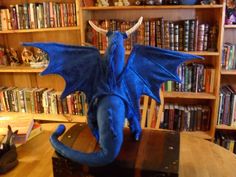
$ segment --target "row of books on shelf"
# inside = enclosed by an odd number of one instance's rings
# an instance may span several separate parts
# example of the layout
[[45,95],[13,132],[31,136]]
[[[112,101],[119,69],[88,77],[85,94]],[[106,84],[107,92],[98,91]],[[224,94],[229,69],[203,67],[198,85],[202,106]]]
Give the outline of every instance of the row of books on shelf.
[[188,64],[182,64],[182,65],[178,67],[178,71],[177,72],[179,76],[179,77],[182,81],[182,83],[178,83],[173,81],[168,81],[163,84],[164,90],[167,91],[172,91],[191,92],[200,92],[213,93],[214,89],[215,77],[215,69],[209,67],[202,64],[195,63],[192,63]]
[[25,29],[46,28],[63,27],[76,26],[77,22],[76,17],[76,7],[75,3],[67,3],[47,2],[44,2],[40,3],[27,3],[11,5],[10,6],[9,8],[0,9],[0,30],[4,30],[2,31],[8,30]]
[[153,128],[157,129],[159,128],[172,130],[179,131],[207,131],[210,129],[211,115],[211,111],[210,107],[203,105],[194,105],[188,106],[176,104],[165,104],[164,107],[164,111],[162,114],[160,121],[160,125],[157,124],[159,105],[157,105],[159,104],[155,105],[154,111],[151,112],[149,108],[147,111],[147,114],[145,118],[145,124],[142,126],[149,128]]
[[164,113],[161,119],[160,126],[160,128],[165,129],[180,131],[207,131],[210,129],[211,115],[211,111],[210,107],[203,105],[195,105],[187,106],[175,104],[165,104],[164,107]]
[[215,143],[221,146],[234,153],[235,155],[236,153],[236,142],[235,135],[227,133],[221,131],[217,131],[215,137]]
[[[162,16],[161,18],[149,19],[145,19],[137,31],[131,34],[130,38],[125,40],[125,46],[126,50],[131,50],[132,46],[137,43],[139,44],[159,47],[172,50],[181,51],[216,51],[217,47],[217,42],[218,30],[217,26],[205,23],[199,23],[198,19],[190,19],[178,21],[173,21],[165,20]],[[113,31],[118,30],[123,32],[127,30],[133,26],[137,21],[127,21],[115,19],[113,20],[104,19],[106,20],[93,20],[94,23],[104,29],[112,30]],[[106,37],[97,32],[90,27],[90,25],[87,25],[87,41],[95,46],[101,50],[105,50],[107,45]]]
[[85,102],[85,94],[82,92],[76,92],[69,95],[64,99],[60,99],[62,92],[53,90],[52,88],[46,89],[48,88],[27,88],[7,87],[0,87],[0,111],[13,112],[19,112],[36,113],[41,114],[39,113],[52,114],[62,114],[81,115],[85,115],[87,111],[87,106]]
[[236,59],[235,44],[229,43],[224,43],[222,55],[222,61],[221,63],[222,69],[229,70],[231,70],[236,69]]
[[1,136],[0,144],[3,140],[4,143],[4,138],[7,134],[8,130],[8,126],[10,126],[12,130],[13,133],[14,131],[13,143],[18,145],[16,146],[18,146],[30,140],[41,133],[42,132],[42,128],[41,124],[33,120],[33,118],[28,116],[12,116],[14,117],[1,116],[0,119],[0,138]]
[[[157,129],[159,128],[157,122],[159,109],[160,109],[159,105],[154,102],[154,108],[151,112],[151,106],[147,111],[145,117],[144,125],[140,125],[145,127],[148,128],[152,128]],[[140,109],[140,110],[142,114],[143,108],[143,104]]]
[[236,126],[236,87],[234,87],[230,85],[225,85],[221,87],[220,92],[220,97],[218,115],[218,119],[217,124],[220,125],[222,124],[230,126]]

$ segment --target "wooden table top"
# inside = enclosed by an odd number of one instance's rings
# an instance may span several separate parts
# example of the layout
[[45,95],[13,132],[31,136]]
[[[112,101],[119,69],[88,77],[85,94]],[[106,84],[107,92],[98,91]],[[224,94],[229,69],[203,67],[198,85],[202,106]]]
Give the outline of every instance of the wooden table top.
[[[236,177],[236,171],[235,173],[236,163],[236,155],[221,147],[211,142],[185,134],[181,134],[180,145],[180,162],[179,171],[180,177]],[[52,124],[43,124],[43,133],[29,141],[25,144],[17,148],[18,154],[19,164],[14,169],[3,176],[6,177],[53,177],[52,166],[51,158],[54,152],[54,151],[49,141],[49,137],[51,133],[57,125],[56,123]],[[69,128],[74,124],[65,124]]]

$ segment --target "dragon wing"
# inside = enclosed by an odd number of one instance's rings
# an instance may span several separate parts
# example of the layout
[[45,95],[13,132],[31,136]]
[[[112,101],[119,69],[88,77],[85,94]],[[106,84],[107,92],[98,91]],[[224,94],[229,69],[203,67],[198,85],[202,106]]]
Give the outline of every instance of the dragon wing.
[[141,130],[139,121],[140,118],[139,103],[141,95],[147,95],[153,98],[158,102],[160,102],[159,90],[162,84],[163,83],[170,80],[178,82],[182,82],[181,81],[178,76],[177,71],[178,66],[182,63],[188,60],[196,58],[203,58],[198,56],[190,54],[162,49],[155,47],[145,46],[139,45],[135,45],[129,57],[127,65],[121,78],[124,83],[126,91],[125,92],[129,107],[127,115],[130,125],[131,131],[137,134],[136,137],[137,139]]
[[83,91],[86,95],[87,100],[89,101],[93,94],[93,90],[96,86],[96,82],[100,79],[99,78],[95,78],[100,76],[101,69],[100,64],[100,57],[101,57],[99,52],[96,48],[92,47],[77,46],[67,45],[55,43],[23,43],[24,46],[30,46],[39,48],[47,53],[50,59],[48,67],[40,75],[53,74],[58,74],[64,78],[66,85],[61,97],[63,98],[72,93],[76,91]]

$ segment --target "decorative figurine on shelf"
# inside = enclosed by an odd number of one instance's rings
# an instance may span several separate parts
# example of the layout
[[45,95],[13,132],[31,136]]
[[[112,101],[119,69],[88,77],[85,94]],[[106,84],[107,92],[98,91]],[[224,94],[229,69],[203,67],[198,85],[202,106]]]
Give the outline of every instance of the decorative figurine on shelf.
[[197,4],[198,0],[179,0],[179,3],[182,5],[193,5]]
[[13,142],[14,137],[17,133],[17,131],[13,132],[10,126],[8,126],[8,130],[7,134],[4,138],[1,144],[0,145],[0,174],[3,174],[7,172],[13,168],[18,164],[16,148],[15,144]]
[[147,0],[145,1],[146,5],[154,5],[155,3],[155,1],[153,0]]
[[130,4],[131,3],[127,0],[123,0],[123,5],[125,6],[129,6]]
[[25,43],[24,46],[30,46],[37,47],[48,53],[50,61],[48,66],[42,73],[42,75],[51,74],[58,74],[64,78],[66,83],[66,87],[62,94],[64,99],[67,95],[76,91],[83,91],[86,95],[87,102],[89,106],[88,115],[88,125],[99,143],[100,147],[99,151],[92,153],[85,153],[69,148],[57,139],[65,132],[65,126],[61,124],[51,136],[50,140],[52,145],[59,154],[78,163],[90,166],[102,166],[110,163],[116,158],[120,151],[123,141],[123,130],[126,117],[128,120],[130,130],[135,140],[139,140],[141,134],[139,101],[142,94],[150,96],[158,102],[160,101],[159,92],[162,83],[169,80],[180,82],[177,72],[177,67],[182,63],[189,60],[202,57],[193,55],[149,46],[135,45],[129,57],[127,64],[125,64],[125,55],[124,40],[128,38],[142,23],[143,17],[140,17],[137,23],[130,29],[124,32],[114,31],[114,32],[102,29],[98,27],[89,20],[90,25],[98,32],[108,37],[108,46],[103,57],[100,54],[98,49],[93,47],[75,46],[53,43]]
[[6,54],[9,60],[10,65],[12,66],[16,66],[20,64],[20,61],[17,54],[16,50],[13,48],[8,48],[10,49],[6,49]]
[[4,66],[9,65],[8,58],[7,60],[7,55],[5,53],[5,48],[4,47],[0,47],[0,65],[6,65]]
[[236,4],[235,0],[227,0],[226,3],[226,11],[225,20],[225,24],[232,25],[232,24],[236,24]]
[[162,0],[137,0],[136,2],[135,0],[135,5],[139,5],[137,6],[142,5],[146,5],[150,6],[155,5],[159,5],[163,4]]
[[163,3],[163,1],[161,0],[155,0],[154,3],[156,5],[162,5]]
[[216,4],[216,1],[214,0],[203,0],[199,2],[202,4],[200,5],[210,5],[208,4],[212,5]]
[[130,4],[131,3],[127,0],[119,0],[116,2],[114,2],[114,5],[117,6],[129,6]]
[[22,60],[24,64],[31,64],[29,63],[35,60],[32,52],[29,50],[25,48],[24,47],[21,53]]
[[46,67],[48,64],[48,55],[43,51],[38,48],[34,48],[34,61],[30,62],[31,67],[37,68]]
[[96,6],[100,6],[98,7],[102,6],[106,6],[104,7],[109,6],[109,4],[108,0],[97,0]]

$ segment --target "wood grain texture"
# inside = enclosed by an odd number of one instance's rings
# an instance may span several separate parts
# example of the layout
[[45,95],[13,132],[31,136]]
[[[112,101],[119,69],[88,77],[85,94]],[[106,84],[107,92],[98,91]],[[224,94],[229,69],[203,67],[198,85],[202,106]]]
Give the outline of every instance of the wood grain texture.
[[83,123],[87,122],[87,120],[86,116],[75,115],[65,114],[41,114],[27,113],[9,112],[0,112],[0,118],[3,117],[15,117],[15,118],[19,117],[23,117],[28,116],[34,119],[35,120],[47,121],[58,122],[69,122],[73,123],[78,122]]
[[[209,141],[198,138],[193,137],[187,134],[181,134],[180,141],[180,155],[179,176],[182,177],[236,177],[235,169],[236,163],[236,155]],[[49,137],[52,132],[58,124],[43,124],[43,133],[21,146],[17,149],[19,158],[19,163],[17,167],[3,177],[53,177],[52,171],[52,167],[51,158],[54,152],[49,142]],[[67,129],[74,124],[66,124]]]

